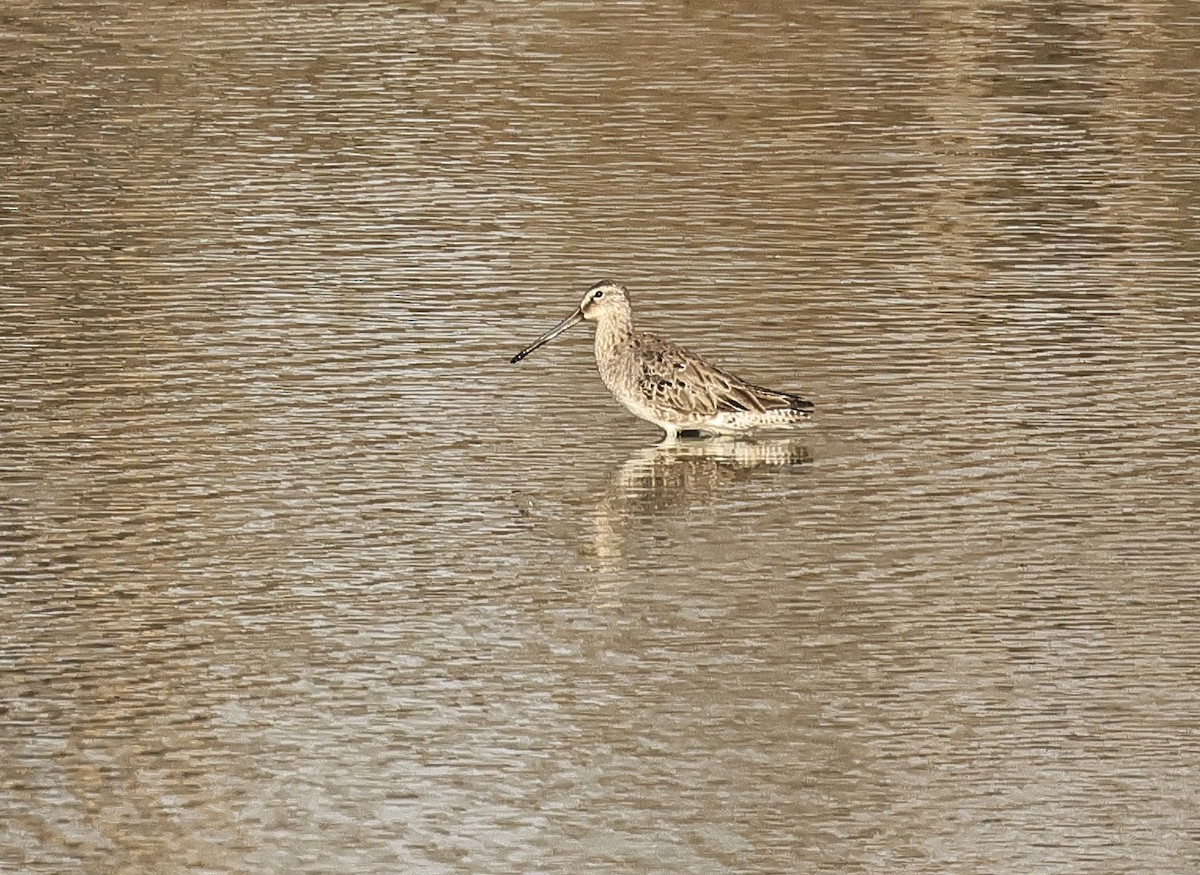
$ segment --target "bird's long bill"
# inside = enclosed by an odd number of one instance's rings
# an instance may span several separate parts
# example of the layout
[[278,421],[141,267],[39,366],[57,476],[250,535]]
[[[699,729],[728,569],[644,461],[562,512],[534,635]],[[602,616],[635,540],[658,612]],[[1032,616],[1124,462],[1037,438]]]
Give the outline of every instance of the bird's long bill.
[[535,350],[558,336],[583,320],[583,311],[578,309],[517,354],[511,359],[511,363],[518,363]]

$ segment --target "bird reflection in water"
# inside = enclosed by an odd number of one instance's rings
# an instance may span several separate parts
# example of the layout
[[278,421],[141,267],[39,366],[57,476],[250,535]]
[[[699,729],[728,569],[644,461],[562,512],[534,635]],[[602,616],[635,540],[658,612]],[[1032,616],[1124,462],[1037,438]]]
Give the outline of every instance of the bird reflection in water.
[[593,549],[603,568],[621,567],[629,541],[648,519],[681,509],[705,504],[718,498],[722,492],[739,484],[786,470],[805,470],[812,464],[812,456],[805,443],[796,438],[748,440],[737,438],[720,438],[708,440],[685,440],[646,448],[637,452],[611,474],[604,494],[596,506]]

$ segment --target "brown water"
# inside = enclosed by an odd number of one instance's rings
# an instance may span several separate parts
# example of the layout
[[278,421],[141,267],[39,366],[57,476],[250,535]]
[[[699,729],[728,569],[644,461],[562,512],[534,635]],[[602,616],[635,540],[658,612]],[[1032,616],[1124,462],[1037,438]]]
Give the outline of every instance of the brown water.
[[[0,14],[0,578],[0,870],[26,872],[538,872],[1189,873],[1200,868],[1200,107],[1200,14],[1190,2],[687,3],[268,4],[64,2],[8,2]],[[641,320],[750,379],[812,396],[819,415],[791,437],[655,449],[656,432],[615,405],[596,376],[585,327],[512,367],[507,357],[564,315],[601,276],[629,283]]]

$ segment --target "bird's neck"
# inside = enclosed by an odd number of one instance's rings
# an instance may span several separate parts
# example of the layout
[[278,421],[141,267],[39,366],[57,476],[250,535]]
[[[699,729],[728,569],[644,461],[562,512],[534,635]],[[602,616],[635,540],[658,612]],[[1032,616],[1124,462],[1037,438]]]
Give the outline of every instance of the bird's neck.
[[597,323],[595,338],[596,353],[598,358],[612,353],[628,343],[634,332],[632,316],[629,312],[616,312],[608,315]]

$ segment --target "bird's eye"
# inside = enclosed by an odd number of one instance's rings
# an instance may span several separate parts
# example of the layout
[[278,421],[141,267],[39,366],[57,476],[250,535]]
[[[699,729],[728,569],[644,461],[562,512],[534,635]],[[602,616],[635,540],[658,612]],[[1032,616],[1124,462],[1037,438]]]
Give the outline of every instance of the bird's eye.
[[600,299],[603,295],[603,291],[599,290],[598,290],[594,293],[593,298],[596,299]]

